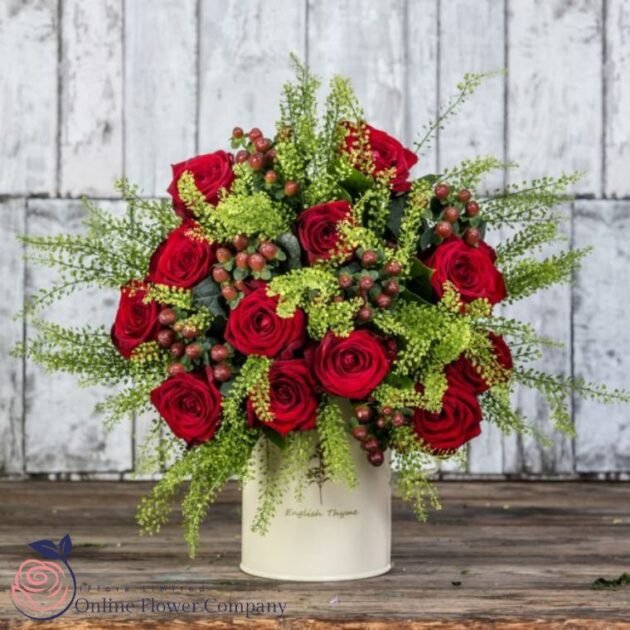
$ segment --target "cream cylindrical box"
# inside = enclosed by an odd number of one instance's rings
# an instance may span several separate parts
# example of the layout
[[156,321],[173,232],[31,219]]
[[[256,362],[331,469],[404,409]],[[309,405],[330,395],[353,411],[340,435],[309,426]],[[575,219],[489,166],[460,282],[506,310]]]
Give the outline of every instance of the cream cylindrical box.
[[260,469],[256,468],[252,479],[244,483],[242,503],[242,546],[241,571],[256,576],[280,580],[303,581],[335,581],[367,578],[385,573],[391,569],[391,496],[389,451],[381,467],[375,467],[368,462],[365,454],[354,441],[351,446],[357,469],[358,485],[353,488],[328,480],[321,484],[313,483],[305,487],[301,501],[297,501],[292,490],[287,491],[270,524],[269,531],[263,535],[252,531],[251,526],[256,512],[259,494]]

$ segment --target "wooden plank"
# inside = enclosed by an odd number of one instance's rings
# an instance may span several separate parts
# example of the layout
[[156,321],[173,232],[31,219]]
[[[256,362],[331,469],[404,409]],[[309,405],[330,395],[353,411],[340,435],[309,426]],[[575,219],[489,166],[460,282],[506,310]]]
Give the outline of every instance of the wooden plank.
[[[444,508],[431,514],[426,524],[417,523],[408,505],[393,500],[393,570],[388,574],[367,580],[300,584],[256,579],[238,571],[240,536],[240,494],[235,484],[230,484],[219,497],[202,529],[198,559],[189,562],[181,533],[178,511],[155,538],[139,537],[134,516],[136,503],[152,486],[145,483],[27,483],[0,484],[0,538],[3,542],[2,583],[10,584],[20,563],[32,554],[25,544],[39,536],[58,540],[69,531],[75,545],[69,561],[83,589],[79,595],[95,603],[107,599],[139,602],[143,597],[180,603],[208,599],[214,607],[219,602],[285,602],[287,607],[282,618],[271,614],[246,618],[243,614],[145,612],[117,613],[79,613],[74,610],[55,622],[53,627],[92,628],[155,627],[161,623],[173,627],[221,628],[236,627],[307,629],[335,628],[388,630],[392,628],[502,628],[526,630],[541,628],[599,630],[628,627],[628,592],[627,588],[597,590],[590,587],[598,577],[615,578],[627,570],[630,541],[626,533],[630,517],[629,487],[625,484],[600,482],[552,483],[461,482],[437,484]],[[1,589],[0,618],[17,624],[8,589]]]
[[301,1],[287,3],[282,0],[253,0],[247,3],[237,0],[208,0],[200,3],[199,99],[198,148],[199,154],[229,147],[229,140],[233,126],[240,126],[246,129],[257,126],[267,135],[273,135],[279,112],[278,103],[282,85],[292,76],[288,52],[293,51],[304,60],[305,3]]
[[13,199],[0,202],[0,227],[3,237],[3,245],[0,249],[0,268],[2,272],[3,299],[0,303],[0,319],[3,323],[0,329],[0,474],[21,474],[24,470],[23,435],[23,361],[9,356],[9,353],[16,343],[23,341],[23,320],[13,318],[22,307],[24,299],[25,266],[23,260],[23,247],[16,237],[26,231],[26,203],[24,199]]
[[83,194],[111,196],[113,181],[123,174],[123,72],[122,57],[123,23],[122,0],[104,0],[100,2],[86,3],[79,0],[65,0],[62,4],[62,39],[61,86],[60,191],[62,195],[78,196]]
[[[439,94],[442,108],[446,106],[449,97],[456,93],[456,85],[461,82],[465,73],[484,73],[503,70],[506,66],[505,49],[505,14],[501,5],[494,0],[457,0],[440,6],[440,72]],[[439,135],[439,170],[457,164],[463,159],[490,155],[505,160],[504,142],[505,130],[505,77],[498,76],[486,80],[461,108],[458,114],[446,121]],[[496,171],[484,179],[483,186],[490,190],[504,186],[504,171]]]
[[508,0],[508,108],[508,158],[521,163],[522,171],[511,175],[513,181],[572,170],[584,171],[584,178],[573,188],[576,193],[600,195],[602,191],[601,179],[602,149],[602,44],[602,0],[537,0],[530,2]]
[[630,168],[630,118],[628,114],[630,107],[630,84],[627,79],[630,62],[630,7],[625,0],[607,0],[605,5],[606,17],[606,53],[604,70],[605,74],[605,163],[604,167],[605,171],[604,194],[608,196],[630,197],[630,183],[628,175]]
[[[630,337],[627,330],[627,291],[628,285],[627,268],[630,261],[630,245],[628,241],[630,230],[630,202],[600,201],[576,201],[575,246],[580,247],[592,244],[596,248],[585,261],[576,279],[573,297],[574,303],[574,374],[595,382],[605,383],[609,387],[629,388],[630,384],[628,376],[630,369]],[[630,411],[627,405],[602,406],[596,403],[577,399],[575,403],[576,443],[576,467],[578,472],[630,471]]]
[[[540,432],[552,438],[553,447],[545,447],[532,437],[514,434],[504,437],[504,473],[553,475],[573,472],[574,468],[572,439],[552,429],[546,402],[543,396],[535,390],[518,387],[512,403]],[[536,362],[526,365],[554,374],[569,376],[571,372],[571,290],[569,285],[557,285],[505,308],[506,315],[532,324],[538,334],[564,344],[563,349],[545,349],[543,358]],[[547,256],[566,248],[568,243],[547,247],[539,257]],[[567,221],[563,227],[564,233],[568,238],[571,228],[571,206],[565,206]]]
[[334,2],[318,2],[309,0],[308,29],[308,58],[310,67],[326,81],[336,74],[349,77],[362,104],[367,121],[374,126],[402,139],[405,132],[405,92],[406,86],[405,63],[405,3],[401,0],[382,0],[378,2],[366,3],[359,0],[341,0]]
[[125,2],[125,85],[124,90],[125,112],[125,154],[126,176],[141,187],[145,195],[163,197],[171,178],[170,165],[194,155],[196,130],[196,104],[197,0],[156,0],[149,5],[145,2]]
[[[131,445],[131,423],[122,423],[109,433],[104,430],[101,417],[94,413],[93,408],[108,392],[104,387],[83,389],[77,387],[75,378],[65,374],[47,374],[33,363],[28,363],[26,373],[25,428],[26,468],[28,473],[58,472],[123,471],[132,466]],[[116,310],[118,297],[116,292],[90,288],[65,298],[43,313],[42,317],[63,324],[81,325],[89,323],[111,325]],[[28,204],[28,233],[47,235],[79,231],[84,212],[80,201],[48,200],[31,200]],[[27,266],[27,291],[28,296],[41,287],[49,285],[56,277],[55,271],[48,268]],[[119,202],[101,202],[102,207],[116,209]],[[32,332],[27,326],[27,334]]]
[[[506,64],[504,52],[505,14],[501,7],[493,0],[456,0],[456,3],[440,4],[439,35],[440,46],[439,93],[442,110],[447,104],[448,100],[456,91],[456,86],[462,79],[465,73],[474,72],[482,73],[502,69]],[[504,161],[505,112],[504,105],[505,78],[497,77],[486,81],[460,110],[458,114],[446,121],[438,139],[439,172],[445,167],[451,167],[463,160],[479,156],[492,155]],[[497,474],[503,471],[503,434],[495,425],[484,422],[481,435],[472,441],[469,446],[468,471],[474,474]],[[481,186],[481,190],[493,190],[504,185],[504,171],[497,171],[485,178]]]
[[57,59],[58,55],[57,24],[57,0],[39,0],[28,2],[0,2],[0,58],[4,60],[0,83],[0,118],[3,122],[0,138],[0,194],[53,194],[56,186],[57,83]]
[[[406,78],[406,107],[407,117],[405,137],[409,146],[422,138],[427,127],[435,121],[437,114],[438,74],[438,0],[429,0],[421,3],[415,2],[407,2],[405,26],[407,56],[404,70]],[[420,161],[414,172],[424,174],[437,172],[437,145],[434,139],[429,147],[420,152]]]

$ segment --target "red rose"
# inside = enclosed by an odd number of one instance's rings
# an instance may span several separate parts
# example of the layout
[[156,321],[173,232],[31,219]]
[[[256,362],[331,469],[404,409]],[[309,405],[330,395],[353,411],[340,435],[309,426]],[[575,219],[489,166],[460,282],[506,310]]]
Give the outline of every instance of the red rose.
[[[417,155],[405,147],[396,139],[385,132],[366,124],[368,137],[374,165],[373,175],[385,170],[394,169],[394,174],[390,181],[391,188],[395,192],[400,193],[407,192],[411,186],[409,180],[409,171],[418,161]],[[356,130],[351,129],[350,133],[346,138],[345,143],[348,151],[358,147],[359,140],[356,135]]]
[[[477,396],[489,389],[489,385],[471,362],[466,357],[462,356],[454,362],[445,367],[445,371],[448,377],[458,378],[466,382],[472,389]],[[488,335],[493,345],[493,350],[496,359],[500,366],[509,372],[513,369],[513,362],[511,352],[503,337],[490,333]]]
[[496,255],[493,249],[484,242],[480,242],[477,247],[470,246],[456,236],[438,245],[435,249],[425,260],[426,265],[434,269],[431,279],[431,283],[437,295],[441,298],[445,292],[443,286],[446,281],[450,281],[460,293],[462,301],[467,303],[480,298],[485,298],[492,304],[498,303],[507,296],[503,276],[500,271],[495,267]]
[[248,398],[247,405],[247,413],[250,426],[257,424],[261,426],[267,426],[280,434],[285,435],[291,431],[298,430],[302,431],[315,429],[318,406],[318,401],[315,391],[315,384],[310,370],[303,359],[277,360],[272,364],[269,372],[270,392],[270,409],[274,416],[274,421],[262,421],[257,418],[252,402]]
[[189,236],[189,232],[198,225],[193,221],[188,220],[169,234],[166,240],[161,243],[152,256],[150,263],[148,279],[152,282],[184,288],[191,288],[203,280],[210,273],[210,269],[215,260],[211,246],[207,241],[198,237]]
[[218,203],[220,189],[229,190],[235,176],[232,169],[233,156],[223,151],[216,152],[197,156],[179,163],[172,165],[173,180],[166,191],[173,197],[173,205],[176,213],[184,218],[190,215],[179,194],[177,185],[180,177],[186,170],[192,172],[197,187],[204,196],[207,202],[213,205]]
[[146,295],[146,289],[134,286],[122,287],[119,305],[111,333],[113,343],[123,357],[130,358],[133,350],[141,344],[152,339],[159,328],[158,316],[159,310],[157,303],[151,301],[145,304],[144,299]]
[[345,201],[334,201],[309,208],[300,214],[298,222],[298,235],[301,246],[306,252],[310,263],[320,260],[328,259],[337,246],[339,240],[338,225],[350,215],[350,205]]
[[222,396],[207,374],[187,373],[182,373],[167,379],[151,392],[151,401],[176,436],[186,441],[189,445],[206,442],[213,437],[219,425],[222,403]]
[[229,315],[224,335],[226,340],[237,350],[246,355],[255,355],[271,357],[276,357],[282,350],[284,357],[304,345],[306,332],[306,318],[304,313],[301,309],[297,309],[291,318],[281,318],[276,311],[278,297],[267,296],[266,287],[261,287],[246,295]]
[[336,336],[329,331],[316,348],[313,357],[313,368],[317,378],[326,392],[350,399],[363,399],[381,383],[390,370],[390,361],[383,344],[370,330],[354,330],[349,336],[344,338]]
[[[419,408],[415,410],[412,421],[415,432],[423,442],[436,451],[450,451],[458,448],[481,433],[480,424],[482,417],[481,408],[471,387],[463,381],[452,376],[442,401],[442,410],[438,413],[430,412]],[[422,390],[419,385],[417,389]]]

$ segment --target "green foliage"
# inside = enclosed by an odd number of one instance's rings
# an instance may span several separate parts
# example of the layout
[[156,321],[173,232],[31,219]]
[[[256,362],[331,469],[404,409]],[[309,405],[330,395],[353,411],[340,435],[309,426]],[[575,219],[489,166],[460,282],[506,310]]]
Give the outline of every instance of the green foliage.
[[433,194],[431,183],[422,179],[414,182],[408,202],[400,223],[400,229],[395,257],[403,266],[404,271],[408,274],[411,270],[412,262],[418,254],[418,243],[425,225],[425,219],[431,218],[431,213],[429,203]]
[[325,398],[321,404],[317,419],[317,430],[319,435],[324,464],[331,480],[342,482],[351,487],[357,486],[356,469],[350,448],[349,428],[339,405],[349,403]]
[[438,180],[448,182],[455,190],[462,189],[475,189],[483,179],[484,176],[496,170],[501,170],[514,167],[515,163],[505,163],[492,156],[485,156],[468,160],[464,160],[458,165],[452,168],[446,169],[443,176]]
[[529,224],[523,229],[518,232],[498,245],[495,249],[497,256],[497,263],[501,268],[515,262],[515,260],[524,255],[532,253],[542,248],[543,245],[562,239],[559,233],[560,216],[552,215],[546,220],[535,223]]

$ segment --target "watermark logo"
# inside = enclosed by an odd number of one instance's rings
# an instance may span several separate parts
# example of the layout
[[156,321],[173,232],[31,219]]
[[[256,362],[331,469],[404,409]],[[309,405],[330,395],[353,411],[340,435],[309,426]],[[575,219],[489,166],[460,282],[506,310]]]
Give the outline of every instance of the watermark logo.
[[68,558],[72,550],[72,543],[69,533],[61,539],[58,545],[50,540],[39,540],[28,544],[41,558],[30,558],[22,562],[17,571],[11,586],[11,598],[17,610],[26,617],[36,620],[50,620],[63,615],[73,603],[77,589],[75,576],[68,562]]

